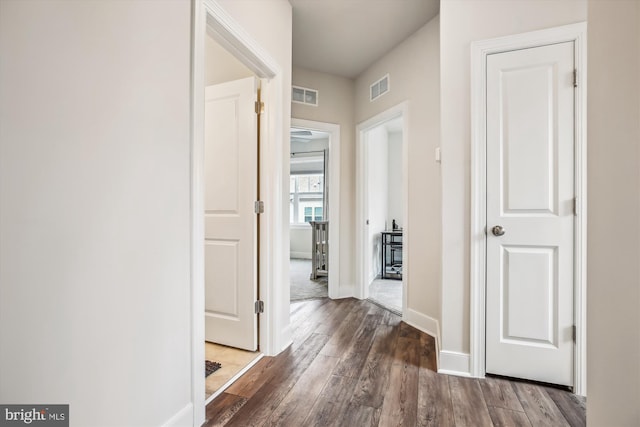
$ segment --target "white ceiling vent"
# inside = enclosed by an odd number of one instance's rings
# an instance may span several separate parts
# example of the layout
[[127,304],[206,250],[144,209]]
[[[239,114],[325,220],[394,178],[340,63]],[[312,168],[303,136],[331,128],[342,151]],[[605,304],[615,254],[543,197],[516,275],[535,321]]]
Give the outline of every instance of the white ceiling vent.
[[370,87],[370,101],[373,101],[386,93],[390,90],[389,80],[389,76],[388,74],[383,77],[374,83]]
[[314,89],[304,88],[305,87],[292,86],[292,102],[299,103],[307,105],[318,106],[318,91]]

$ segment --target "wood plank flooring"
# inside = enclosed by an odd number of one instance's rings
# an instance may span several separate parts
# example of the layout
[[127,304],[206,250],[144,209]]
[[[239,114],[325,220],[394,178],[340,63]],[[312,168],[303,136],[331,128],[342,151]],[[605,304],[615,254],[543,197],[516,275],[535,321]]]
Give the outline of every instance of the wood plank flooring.
[[295,303],[291,307],[291,321],[294,343],[277,357],[264,357],[241,378],[207,406],[207,427],[218,426],[346,426],[353,427],[438,426],[586,426],[585,401],[567,392],[542,386],[496,378],[476,379],[443,375],[436,372],[435,344],[433,338],[400,321],[400,317],[369,302],[352,299],[335,300],[322,299]]

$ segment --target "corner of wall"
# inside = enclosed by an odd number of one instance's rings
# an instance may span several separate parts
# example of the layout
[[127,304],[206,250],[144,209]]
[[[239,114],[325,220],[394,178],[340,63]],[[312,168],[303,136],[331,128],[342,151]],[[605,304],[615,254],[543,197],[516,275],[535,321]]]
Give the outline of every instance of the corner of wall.
[[194,420],[194,406],[192,402],[189,402],[188,404],[175,414],[161,426],[163,427],[176,427],[191,426],[195,425]]

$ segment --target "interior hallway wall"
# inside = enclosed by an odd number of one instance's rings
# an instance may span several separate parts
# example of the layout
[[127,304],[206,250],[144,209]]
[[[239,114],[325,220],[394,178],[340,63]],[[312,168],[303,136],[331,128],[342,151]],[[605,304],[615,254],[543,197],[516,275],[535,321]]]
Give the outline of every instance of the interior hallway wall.
[[530,0],[441,0],[441,46],[442,182],[442,349],[447,353],[448,359],[440,359],[441,364],[450,361],[454,364],[444,368],[469,372],[470,326],[470,275],[470,102],[470,44],[474,41],[515,34],[585,21],[587,17],[587,5],[585,0],[552,0],[548,1]]
[[636,1],[605,2],[593,0],[588,3],[588,240],[587,280],[588,284],[587,418],[588,426],[636,426],[640,425],[640,229],[640,176],[638,170],[640,150],[640,3]]
[[403,206],[402,192],[403,184],[402,145],[403,132],[390,132],[388,135],[388,155],[387,162],[388,174],[387,225],[388,229],[392,229],[392,222],[394,218],[398,226],[402,228]]
[[[355,145],[354,140],[355,132],[354,109],[354,83],[351,79],[296,67],[294,67],[292,85],[319,90],[318,107],[295,103],[292,103],[292,117],[296,118],[340,125],[340,150],[341,162],[339,191],[340,195],[340,239],[339,248],[342,259],[349,261],[340,263],[339,283],[340,285],[339,294],[345,296],[352,296],[355,282],[355,268],[349,257],[355,250],[354,220],[355,204],[354,200],[355,184]],[[337,191],[332,188],[328,191]]]
[[[407,266],[404,272],[406,277],[408,318],[424,327],[427,323],[432,333],[437,333],[437,322],[440,318],[440,249],[441,243],[440,226],[441,220],[440,197],[440,167],[435,161],[434,153],[440,142],[440,41],[440,18],[436,17],[383,57],[374,63],[356,79],[355,99],[356,123],[360,123],[405,101],[409,101],[409,115],[404,118],[408,127],[408,169],[404,171],[408,176],[408,197],[409,203],[407,232],[409,236],[407,248]],[[369,86],[388,73],[390,77],[390,91],[374,101],[369,101]]]
[[69,403],[72,426],[161,426],[171,419],[190,424],[193,414],[191,375],[190,216],[190,156],[191,2],[106,1],[90,2],[48,0],[44,1],[0,1],[0,217],[0,401],[4,404]]

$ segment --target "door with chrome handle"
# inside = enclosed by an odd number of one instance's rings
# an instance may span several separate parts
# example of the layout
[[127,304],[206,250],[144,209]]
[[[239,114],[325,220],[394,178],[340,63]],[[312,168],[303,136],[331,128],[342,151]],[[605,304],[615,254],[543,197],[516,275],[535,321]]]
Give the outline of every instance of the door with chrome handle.
[[496,236],[500,236],[504,235],[506,230],[501,226],[500,225],[496,225],[490,230],[492,230],[492,234]]

